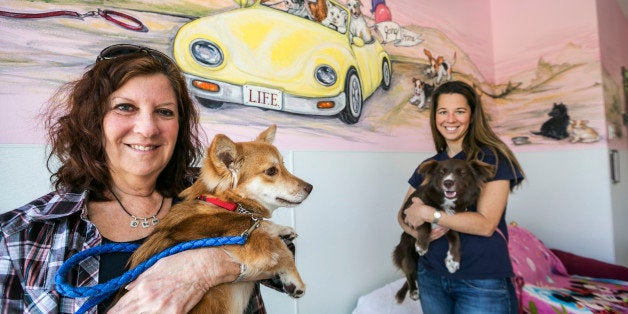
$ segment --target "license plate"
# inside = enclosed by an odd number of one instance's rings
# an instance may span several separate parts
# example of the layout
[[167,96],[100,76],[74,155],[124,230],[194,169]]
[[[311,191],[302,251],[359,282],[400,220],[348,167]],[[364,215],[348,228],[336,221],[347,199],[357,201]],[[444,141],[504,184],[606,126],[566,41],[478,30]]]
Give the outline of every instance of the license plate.
[[282,110],[282,100],[283,102],[282,92],[278,90],[255,86],[247,85],[243,85],[243,103],[246,105],[260,107],[277,110]]

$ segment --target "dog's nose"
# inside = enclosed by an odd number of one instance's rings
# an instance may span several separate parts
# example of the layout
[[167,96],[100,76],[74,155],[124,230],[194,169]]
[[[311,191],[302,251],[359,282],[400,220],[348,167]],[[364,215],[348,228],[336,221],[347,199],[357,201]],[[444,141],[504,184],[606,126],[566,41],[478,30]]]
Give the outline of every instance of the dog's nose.
[[304,189],[308,194],[311,193],[312,189],[313,191],[313,186],[311,184],[307,183],[306,184],[304,188]]
[[447,188],[452,188],[450,187],[454,186],[454,181],[452,180],[445,180],[443,183],[443,185]]

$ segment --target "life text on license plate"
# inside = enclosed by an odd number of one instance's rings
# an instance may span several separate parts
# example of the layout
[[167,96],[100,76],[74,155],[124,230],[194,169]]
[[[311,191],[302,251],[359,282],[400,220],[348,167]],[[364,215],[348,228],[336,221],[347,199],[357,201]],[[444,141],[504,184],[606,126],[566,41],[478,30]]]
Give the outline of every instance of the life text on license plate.
[[283,105],[283,96],[281,91],[273,89],[249,85],[243,85],[243,103],[246,105],[267,108],[277,110],[281,110]]

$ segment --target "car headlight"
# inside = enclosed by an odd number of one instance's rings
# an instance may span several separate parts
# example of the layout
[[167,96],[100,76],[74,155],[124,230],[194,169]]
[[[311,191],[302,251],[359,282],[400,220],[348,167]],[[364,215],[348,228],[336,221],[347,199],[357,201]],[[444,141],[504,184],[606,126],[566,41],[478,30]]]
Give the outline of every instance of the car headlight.
[[224,59],[223,54],[219,47],[215,44],[211,42],[204,40],[197,40],[192,43],[190,47],[191,53],[195,60],[203,65],[214,67],[218,66],[222,63]]
[[322,65],[318,67],[317,67],[315,72],[315,76],[318,82],[326,86],[330,86],[334,84],[337,80],[337,76],[335,70],[331,67],[326,65]]

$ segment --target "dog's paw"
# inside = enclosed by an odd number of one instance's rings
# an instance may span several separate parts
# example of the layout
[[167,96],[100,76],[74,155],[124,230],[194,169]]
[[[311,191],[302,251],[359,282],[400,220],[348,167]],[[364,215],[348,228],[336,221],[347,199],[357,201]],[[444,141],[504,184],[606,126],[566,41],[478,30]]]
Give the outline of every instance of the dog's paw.
[[447,268],[450,273],[454,273],[459,269],[460,265],[459,261],[455,261],[452,255],[448,252],[446,257],[445,262]]
[[281,281],[285,292],[289,295],[294,298],[298,298],[302,297],[305,293],[306,287],[297,274],[284,273],[279,275]]
[[279,237],[283,239],[292,240],[296,239],[298,236],[298,235],[294,229],[291,227],[285,226],[281,229],[279,233]]
[[285,283],[284,285],[284,289],[288,294],[289,295],[294,298],[298,298],[302,297],[305,293],[305,286],[299,287],[294,283]]
[[428,251],[428,247],[424,248],[418,245],[415,245],[415,249],[417,253],[421,256],[425,255]]
[[418,300],[419,298],[419,291],[417,290],[413,290],[409,291],[409,297],[413,300]]

